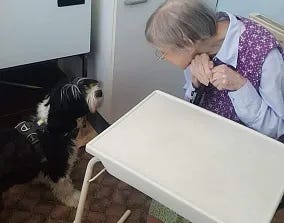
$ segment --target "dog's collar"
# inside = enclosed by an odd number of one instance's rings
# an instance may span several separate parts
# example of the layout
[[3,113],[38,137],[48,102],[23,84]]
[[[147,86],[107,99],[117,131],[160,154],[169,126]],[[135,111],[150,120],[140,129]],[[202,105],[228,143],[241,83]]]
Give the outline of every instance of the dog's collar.
[[15,126],[15,128],[20,134],[24,136],[29,143],[33,145],[38,143],[39,141],[37,132],[38,128],[37,124],[31,121],[23,121],[21,122]]
[[41,163],[43,163],[47,161],[47,159],[44,154],[44,153],[41,148],[40,143],[40,141],[38,135],[38,131],[43,131],[43,130],[45,127],[44,122],[45,124],[44,120],[38,120],[37,122],[35,121],[23,121],[16,125],[15,128],[20,134],[21,135],[32,145],[36,153],[40,156],[41,160]]

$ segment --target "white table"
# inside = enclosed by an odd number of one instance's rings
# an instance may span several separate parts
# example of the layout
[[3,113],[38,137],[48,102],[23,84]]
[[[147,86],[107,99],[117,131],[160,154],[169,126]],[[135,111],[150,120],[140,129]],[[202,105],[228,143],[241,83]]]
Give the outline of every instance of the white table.
[[172,209],[181,215],[195,223],[269,223],[272,218],[284,191],[284,145],[255,131],[226,119],[162,92],[155,91],[129,112],[87,145],[87,152],[94,156],[87,168],[80,200],[75,222],[80,222],[93,166],[97,161],[101,161],[109,173],[134,187]]

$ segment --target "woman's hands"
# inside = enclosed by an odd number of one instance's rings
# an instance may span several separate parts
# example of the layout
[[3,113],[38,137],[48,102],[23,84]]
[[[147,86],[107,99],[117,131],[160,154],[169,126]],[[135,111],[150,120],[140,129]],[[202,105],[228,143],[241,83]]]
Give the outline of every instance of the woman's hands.
[[237,72],[230,68],[226,65],[220,65],[218,66],[217,66],[212,69],[212,78],[210,81],[214,87],[215,86],[218,90],[229,90],[233,91],[238,90],[246,83],[246,78],[245,78]]
[[245,78],[237,72],[230,68],[226,65],[221,65],[214,67],[214,65],[207,54],[202,54],[196,56],[192,61],[189,67],[191,71],[192,77],[192,82],[194,87],[198,88],[200,85],[200,83],[206,86],[210,83],[214,86],[219,90],[230,90],[232,91],[240,89],[246,82],[246,78]]
[[191,71],[192,76],[192,80],[193,86],[198,88],[200,85],[200,83],[206,86],[208,86],[212,77],[213,62],[212,62],[207,54],[200,54],[202,55],[197,55],[191,62],[190,66],[189,67]]

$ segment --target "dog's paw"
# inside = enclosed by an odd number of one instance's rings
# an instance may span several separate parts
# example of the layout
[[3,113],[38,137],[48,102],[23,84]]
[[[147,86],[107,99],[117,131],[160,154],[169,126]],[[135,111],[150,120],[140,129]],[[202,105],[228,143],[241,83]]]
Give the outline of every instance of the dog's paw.
[[78,205],[80,197],[80,191],[76,190],[74,190],[73,193],[70,194],[66,196],[63,202],[66,206],[72,207],[76,208]]

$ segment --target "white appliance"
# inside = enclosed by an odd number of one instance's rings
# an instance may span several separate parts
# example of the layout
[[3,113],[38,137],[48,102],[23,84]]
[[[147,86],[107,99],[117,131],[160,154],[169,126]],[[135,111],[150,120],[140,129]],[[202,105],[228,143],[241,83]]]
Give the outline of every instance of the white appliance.
[[18,0],[1,0],[0,5],[0,13],[1,17],[0,22],[0,69],[42,61],[74,55],[81,54],[89,52],[90,48],[91,9],[91,0],[28,0],[24,1]]
[[163,61],[157,61],[154,54],[154,50],[145,40],[144,33],[146,22],[150,14],[165,0],[93,0],[92,5],[93,28],[94,57],[91,57],[90,67],[93,62],[94,71],[88,73],[94,72],[96,78],[102,82],[104,95],[104,101],[99,111],[102,116],[110,123],[112,123],[124,114],[146,96],[154,90],[159,89],[179,97],[183,97],[183,90],[184,78],[183,71]]

